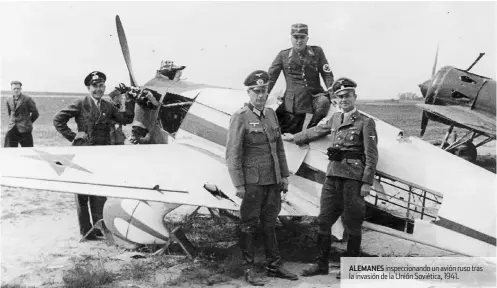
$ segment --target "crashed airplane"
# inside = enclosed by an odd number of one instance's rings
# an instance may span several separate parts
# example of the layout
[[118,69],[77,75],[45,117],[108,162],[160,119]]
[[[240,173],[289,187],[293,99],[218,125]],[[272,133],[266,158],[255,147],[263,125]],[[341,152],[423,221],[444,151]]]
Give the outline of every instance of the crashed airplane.
[[[171,79],[158,75],[143,86],[161,94],[162,105],[157,119],[163,132],[169,134],[169,144],[71,147],[43,147],[12,149],[0,149],[2,184],[8,186],[110,197],[104,208],[104,224],[116,238],[128,244],[166,244],[171,234],[162,219],[181,204],[236,211],[240,208],[241,199],[236,196],[225,161],[225,146],[230,116],[247,102],[246,91],[221,88]],[[405,137],[402,131],[368,114],[360,112],[375,120],[378,136],[379,161],[371,195],[366,197],[367,207],[365,227],[373,230],[463,255],[491,257],[496,256],[495,174],[444,151],[416,137]],[[284,141],[290,171],[289,188],[279,216],[318,216],[319,200],[328,160],[326,153],[329,140],[325,137],[302,147]],[[132,84],[138,86],[132,71],[127,43],[120,22],[117,17],[119,35]],[[338,220],[333,233],[341,239],[339,224]],[[113,163],[112,174],[107,173],[110,168],[100,163]],[[329,116],[339,109],[332,105]]]

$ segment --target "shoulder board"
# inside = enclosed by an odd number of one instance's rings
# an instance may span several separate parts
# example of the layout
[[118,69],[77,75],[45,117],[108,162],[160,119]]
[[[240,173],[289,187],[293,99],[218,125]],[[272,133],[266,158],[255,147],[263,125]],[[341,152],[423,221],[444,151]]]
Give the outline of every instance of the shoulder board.
[[235,114],[243,114],[247,111],[249,110],[248,106],[245,106],[241,108],[234,113]]
[[359,117],[361,117],[365,119],[372,119],[372,118],[362,113],[358,110],[359,114]]
[[315,52],[319,51],[322,51],[322,48],[319,46],[315,46],[313,45],[308,47],[312,48]]
[[275,111],[273,109],[269,107],[265,107],[264,109],[264,113],[272,113]]

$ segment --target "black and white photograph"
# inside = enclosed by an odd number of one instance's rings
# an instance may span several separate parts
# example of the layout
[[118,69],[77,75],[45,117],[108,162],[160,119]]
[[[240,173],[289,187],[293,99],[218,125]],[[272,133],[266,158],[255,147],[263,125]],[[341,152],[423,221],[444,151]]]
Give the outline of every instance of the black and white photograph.
[[11,1],[0,3],[1,146],[0,151],[0,237],[1,287],[255,287],[496,287],[496,202],[496,99],[497,3],[493,1],[182,1],[33,2]]

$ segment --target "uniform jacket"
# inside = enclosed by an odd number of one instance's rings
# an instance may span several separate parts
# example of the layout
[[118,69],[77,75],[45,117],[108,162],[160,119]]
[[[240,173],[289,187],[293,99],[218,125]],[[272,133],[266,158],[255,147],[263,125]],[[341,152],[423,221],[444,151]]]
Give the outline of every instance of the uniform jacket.
[[324,91],[320,84],[319,74],[321,75],[325,83],[327,88],[331,86],[333,82],[333,75],[330,68],[322,48],[318,46],[307,46],[303,56],[303,61],[301,61],[297,51],[292,48],[281,51],[276,57],[268,71],[270,81],[269,84],[269,93],[273,89],[282,69],[286,80],[286,90],[284,96],[284,106],[286,111],[296,114],[313,113],[312,108],[312,95],[323,92]]
[[78,132],[86,132],[88,136],[88,140],[82,145],[110,145],[110,130],[114,122],[125,124],[133,122],[135,102],[126,102],[126,107],[124,112],[120,112],[108,101],[101,99],[100,111],[90,95],[77,100],[56,114],[53,120],[53,123],[58,132],[62,134],[66,139],[72,142],[75,138],[76,134],[67,126],[67,122],[74,117],[77,124]]
[[21,93],[15,106],[13,97],[8,98],[6,102],[7,111],[10,119],[8,127],[8,131],[9,131],[16,126],[20,133],[31,133],[33,129],[33,124],[39,116],[39,114],[35,103],[32,98],[28,96]]
[[295,135],[294,142],[299,145],[305,144],[331,133],[331,147],[339,148],[343,151],[351,151],[360,152],[365,154],[365,162],[359,159],[342,159],[342,161],[330,161],[327,170],[327,176],[336,176],[351,179],[358,180],[372,185],[378,160],[377,140],[378,140],[374,121],[356,111],[350,117],[347,122],[342,124],[342,113],[338,112],[333,114],[329,121],[325,124],[314,127],[301,132]]
[[281,183],[281,177],[288,177],[290,174],[288,168],[279,125],[275,111],[269,108],[265,108],[260,118],[251,109],[252,105],[250,104],[235,113],[231,117],[227,140],[226,158],[229,172],[235,187],[251,184],[265,185]]

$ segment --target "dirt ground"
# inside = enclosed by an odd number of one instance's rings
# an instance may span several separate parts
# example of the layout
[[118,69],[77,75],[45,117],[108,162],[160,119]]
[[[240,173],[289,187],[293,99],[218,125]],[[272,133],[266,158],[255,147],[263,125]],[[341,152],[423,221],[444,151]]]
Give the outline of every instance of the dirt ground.
[[[85,287],[65,283],[63,277],[70,271],[74,271],[77,263],[91,263],[98,270],[103,268],[115,274],[102,287],[168,287],[173,286],[200,287],[214,284],[217,287],[246,287],[242,275],[238,269],[237,257],[240,253],[230,226],[218,226],[216,232],[225,230],[226,234],[200,243],[198,239],[200,234],[216,234],[208,231],[210,226],[199,220],[191,225],[195,229],[189,230],[186,234],[204,253],[193,262],[185,260],[183,256],[167,255],[134,260],[122,258],[127,251],[115,246],[110,246],[103,241],[79,242],[79,236],[73,195],[46,191],[38,191],[6,187],[1,187],[0,239],[1,253],[1,279],[2,287]],[[446,252],[375,232],[365,230],[362,245],[363,252],[367,254],[386,257],[397,256],[453,256]],[[298,237],[290,237],[285,229],[278,229],[278,239],[285,266],[293,272],[298,273],[312,262],[316,254],[315,244],[308,240],[300,241]],[[41,116],[37,123],[34,135],[36,146],[68,146],[67,141],[53,131],[52,122],[54,111],[67,104],[70,99],[53,99],[47,102],[38,101]],[[398,124],[411,136],[419,132],[419,112],[411,105],[399,105],[397,110],[379,105],[364,105],[365,111],[390,123]],[[277,279],[268,279],[267,287],[340,287],[334,273],[327,276],[319,276],[292,281]],[[478,148],[480,163],[485,165],[488,170],[495,172],[495,140],[484,147]],[[428,134],[436,136],[443,135],[444,127],[430,124]],[[262,243],[259,242],[257,255],[262,275],[263,252]],[[192,211],[192,207],[183,207],[176,213],[176,217]],[[345,248],[345,243],[333,243],[337,251]],[[8,119],[2,109],[2,128]],[[401,108],[406,110],[401,113],[397,111]],[[2,129],[2,140],[6,129]],[[195,236],[193,230],[199,231]]]
[[[189,269],[203,270],[202,265],[198,260],[192,263],[176,255],[165,255],[158,258],[150,257],[132,262],[140,261],[149,267],[147,277],[137,280],[130,271],[133,265],[130,260],[121,260],[113,258],[127,252],[117,246],[109,246],[103,241],[93,241],[80,243],[73,195],[69,194],[6,187],[2,187],[1,200],[1,242],[2,288],[6,284],[21,284],[30,287],[67,287],[62,280],[64,272],[72,268],[77,261],[91,261],[102,264],[108,270],[117,272],[119,276],[111,283],[102,287],[162,287],[165,283],[169,286],[176,285],[184,285],[198,287],[206,286],[210,281],[216,283],[216,287],[244,287],[243,278],[239,272],[239,277],[228,277],[207,272],[206,278],[195,281],[172,281]],[[382,256],[449,256],[449,253],[371,231],[364,231],[363,249],[366,254]],[[286,267],[297,274],[312,261],[316,254],[314,245],[309,241],[303,242],[298,247],[291,243],[285,243],[284,229],[278,229],[278,237]],[[270,279],[266,287],[333,287],[339,284],[334,274],[307,278],[300,278],[298,282],[279,279]],[[232,246],[221,249],[226,255],[239,253],[235,240]],[[193,211],[189,206],[176,211],[176,216]],[[258,262],[263,263],[263,250],[258,250]],[[340,250],[345,248],[345,243],[335,243],[335,247]],[[210,278],[225,277],[216,281]]]

